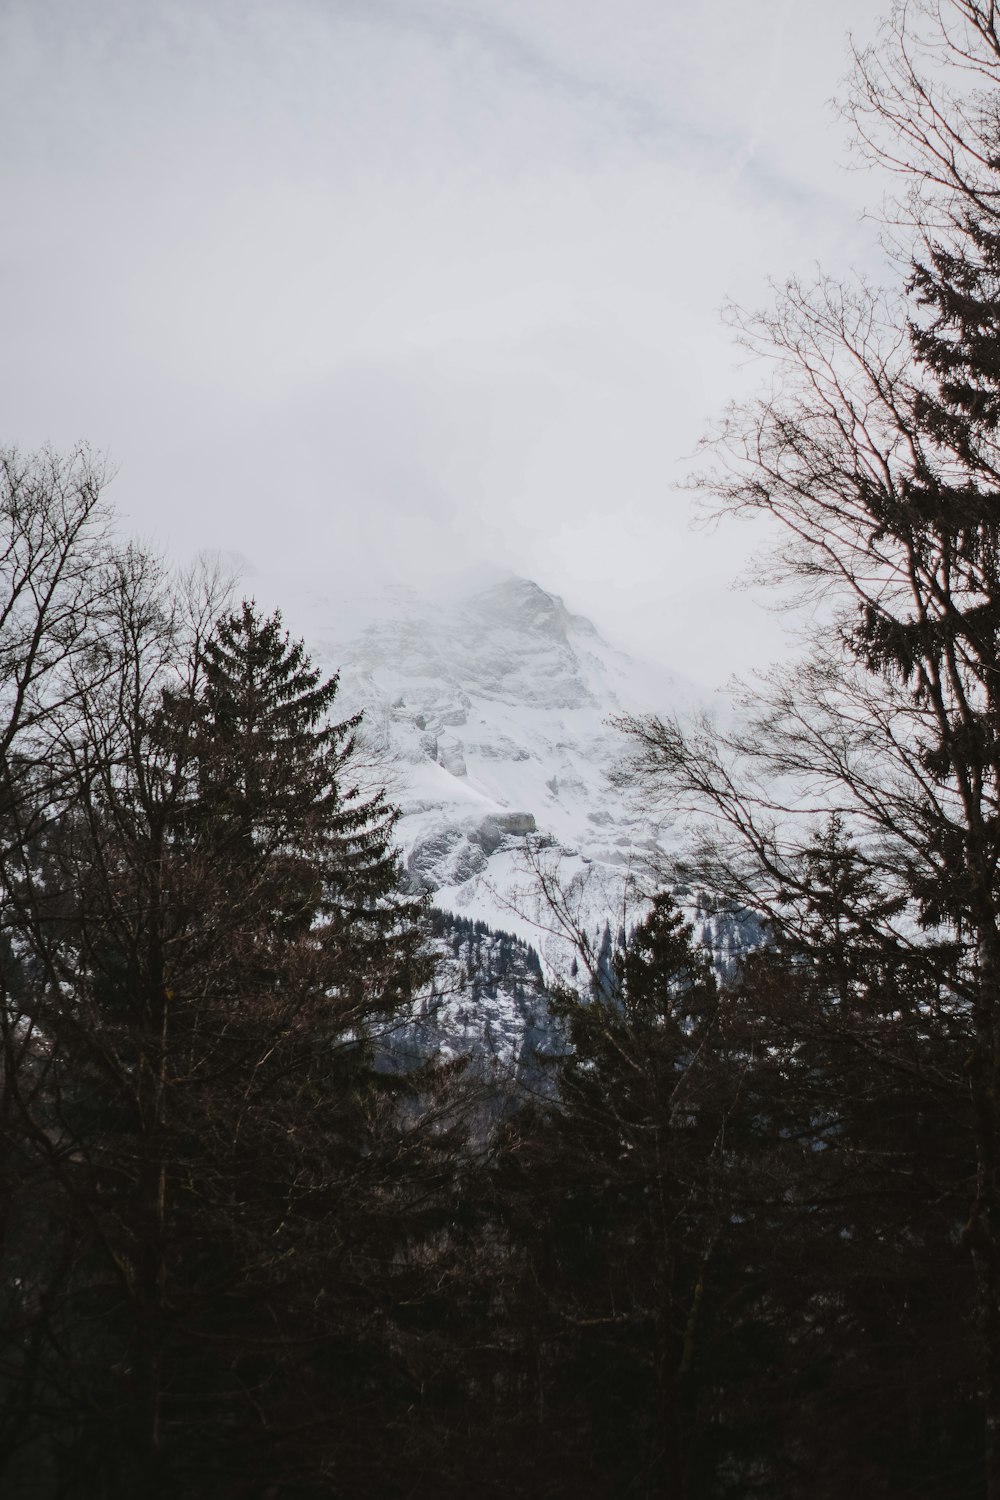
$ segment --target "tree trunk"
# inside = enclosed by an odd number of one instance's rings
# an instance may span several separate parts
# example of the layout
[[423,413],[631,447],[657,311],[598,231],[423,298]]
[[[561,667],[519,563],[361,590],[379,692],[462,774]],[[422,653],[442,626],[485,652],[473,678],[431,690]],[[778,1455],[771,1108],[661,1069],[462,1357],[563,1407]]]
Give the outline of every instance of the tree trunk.
[[975,1270],[982,1365],[982,1392],[985,1426],[985,1467],[987,1500],[1000,1500],[1000,1204],[998,1200],[998,1091],[1000,1084],[1000,965],[997,960],[1000,943],[992,921],[982,934],[979,949],[978,992],[974,1008],[975,1041],[969,1062],[977,1166],[975,1195],[965,1233]]

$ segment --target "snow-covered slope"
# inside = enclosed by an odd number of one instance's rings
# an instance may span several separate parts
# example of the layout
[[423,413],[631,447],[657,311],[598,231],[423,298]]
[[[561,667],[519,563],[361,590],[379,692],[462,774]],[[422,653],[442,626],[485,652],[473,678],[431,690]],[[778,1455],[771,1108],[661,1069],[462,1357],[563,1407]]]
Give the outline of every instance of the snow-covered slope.
[[602,639],[588,619],[568,612],[560,599],[525,578],[510,577],[448,598],[398,588],[368,604],[369,621],[352,635],[334,597],[303,600],[309,617],[303,631],[315,659],[340,672],[343,709],[364,708],[367,743],[377,759],[373,774],[388,780],[391,794],[404,810],[398,831],[412,882],[433,891],[435,905],[516,933],[539,948],[549,968],[561,972],[571,956],[565,943],[546,930],[560,926],[533,888],[532,863],[557,872],[570,894],[573,917],[591,932],[610,916],[616,928],[639,914],[628,902],[628,875],[655,836],[652,826],[607,781],[607,773],[621,758],[626,742],[608,720],[624,712],[668,711],[697,705],[700,695],[694,684],[662,668],[637,662]]
[[[434,936],[440,960],[436,995],[424,997],[412,1035],[446,1054],[466,1050],[524,1068],[535,1041],[549,1048],[543,986],[585,971],[570,939],[574,932],[590,944],[595,961],[603,944],[642,917],[649,855],[672,835],[607,780],[629,746],[611,721],[620,713],[666,713],[705,706],[709,696],[678,673],[635,659],[606,642],[590,622],[527,578],[497,574],[464,587],[358,589],[327,579],[310,586],[256,572],[242,583],[264,609],[281,606],[287,624],[326,672],[340,672],[339,711],[365,713],[360,750],[370,787],[385,785],[403,813],[397,831],[412,886],[426,889],[451,926]],[[745,921],[696,891],[679,893],[699,939],[711,948],[723,971],[753,937]],[[530,945],[542,958],[537,976],[517,942]]]

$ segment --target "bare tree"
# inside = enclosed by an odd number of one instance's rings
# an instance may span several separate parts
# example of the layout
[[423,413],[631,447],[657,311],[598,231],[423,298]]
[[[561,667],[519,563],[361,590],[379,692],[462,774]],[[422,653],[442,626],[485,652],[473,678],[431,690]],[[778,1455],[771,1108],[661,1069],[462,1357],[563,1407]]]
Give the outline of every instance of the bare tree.
[[[904,193],[891,215],[910,228],[910,287],[898,295],[823,279],[811,287],[791,282],[768,313],[735,316],[740,337],[771,368],[770,386],[757,401],[727,412],[716,438],[717,463],[698,484],[723,510],[766,516],[780,538],[759,575],[813,610],[814,627],[805,659],[746,688],[742,726],[720,733],[712,725],[630,721],[639,748],[631,774],[669,790],[676,805],[708,819],[697,858],[725,891],[757,903],[787,924],[789,892],[807,898],[801,857],[820,822],[836,812],[853,832],[861,859],[887,898],[880,911],[854,914],[887,947],[908,946],[917,961],[936,966],[949,995],[964,1004],[969,1031],[968,1077],[978,1165],[964,1234],[978,1281],[989,1495],[1000,1496],[1000,737],[1000,479],[995,354],[1000,308],[997,250],[1000,125],[1000,46],[994,9],[975,0],[929,0],[896,6],[879,47],[859,55],[848,107],[864,152],[904,174]],[[944,947],[924,943],[919,929],[938,928],[955,940]]]
[[996,148],[1000,119],[996,93],[1000,80],[1000,27],[993,0],[896,0],[875,44],[853,49],[853,68],[841,106],[860,158],[888,170],[900,179],[900,189],[885,206],[889,223],[924,240],[930,234],[960,230],[968,209],[994,217],[1000,209],[996,171]]
[[53,764],[52,751],[58,725],[81,712],[77,674],[92,676],[93,655],[103,633],[109,598],[110,514],[102,494],[107,475],[103,462],[83,446],[64,456],[47,449],[29,455],[12,448],[0,450],[0,953],[0,1134],[3,1210],[0,1240],[5,1294],[0,1326],[3,1394],[0,1416],[4,1463],[33,1440],[53,1392],[45,1374],[53,1306],[63,1295],[79,1244],[53,1227],[53,1176],[66,1168],[65,1144],[47,1127],[42,1100],[49,1096],[54,1061],[33,1002],[45,980],[26,946],[18,910],[26,861],[72,792]]

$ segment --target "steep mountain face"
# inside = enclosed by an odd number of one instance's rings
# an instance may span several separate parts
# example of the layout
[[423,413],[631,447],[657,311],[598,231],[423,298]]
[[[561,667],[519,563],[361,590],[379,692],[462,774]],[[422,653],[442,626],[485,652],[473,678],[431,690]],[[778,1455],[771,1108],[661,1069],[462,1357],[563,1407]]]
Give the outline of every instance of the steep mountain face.
[[527,1088],[535,1093],[550,1091],[553,1081],[552,1061],[566,1050],[566,1043],[549,1010],[549,993],[538,952],[510,932],[494,930],[484,923],[433,907],[430,914],[430,940],[437,960],[434,987],[417,1002],[411,1023],[394,1039],[394,1057],[405,1065],[409,1058],[420,1059],[430,1055],[473,1059],[482,1077],[501,1087]]
[[[565,975],[573,956],[567,927],[577,927],[594,942],[609,918],[615,930],[632,925],[644,909],[633,882],[660,837],[649,816],[606,780],[628,746],[610,720],[623,712],[665,712],[698,706],[703,697],[694,684],[661,668],[638,662],[604,641],[588,619],[569,612],[561,600],[526,578],[511,577],[446,601],[399,589],[378,604],[368,625],[353,635],[323,626],[318,600],[308,641],[326,665],[340,669],[343,706],[364,709],[367,739],[403,813],[398,831],[412,884],[431,891],[436,907],[513,933],[539,949],[548,974]],[[698,922],[710,942],[732,943],[724,923],[701,911]],[[538,873],[558,887],[561,914],[539,895]]]
[[[340,674],[339,712],[364,711],[363,744],[370,757],[370,785],[384,785],[403,812],[397,831],[411,885],[431,892],[439,980],[416,1014],[410,1040],[443,1052],[470,1052],[523,1075],[536,1049],[543,1054],[562,1043],[548,1028],[544,989],[554,982],[585,982],[587,967],[577,950],[584,943],[596,968],[609,935],[626,931],[645,913],[650,859],[672,836],[607,779],[629,746],[610,720],[623,713],[666,713],[705,706],[707,695],[680,675],[630,657],[601,638],[592,623],[529,579],[507,575],[463,590],[392,588],[355,594],[326,580],[315,587],[256,573],[250,583],[259,603],[282,605],[289,629],[304,637],[316,663]],[[726,911],[701,891],[678,891],[679,901],[723,974],[758,936],[751,918]]]

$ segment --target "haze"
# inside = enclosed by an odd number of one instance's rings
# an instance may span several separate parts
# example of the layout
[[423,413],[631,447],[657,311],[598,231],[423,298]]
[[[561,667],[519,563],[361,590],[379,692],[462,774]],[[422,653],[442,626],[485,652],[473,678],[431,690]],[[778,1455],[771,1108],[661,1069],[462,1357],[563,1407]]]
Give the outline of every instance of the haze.
[[732,583],[754,538],[744,527],[691,531],[688,498],[676,488],[711,417],[748,380],[718,315],[723,300],[766,301],[768,277],[858,265],[879,273],[875,232],[858,215],[879,193],[869,174],[846,173],[843,129],[827,103],[847,65],[846,30],[870,40],[876,21],[870,4],[719,0],[709,8],[661,0],[283,0],[283,4],[7,0],[0,10],[0,402],[3,442],[66,447],[82,437],[111,455],[122,524],[183,560],[201,548],[237,549],[257,567],[334,589],[370,577],[422,580],[488,562],[536,578],[626,646],[712,682],[784,650],[774,621]]

